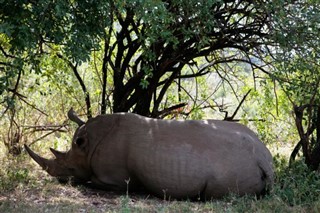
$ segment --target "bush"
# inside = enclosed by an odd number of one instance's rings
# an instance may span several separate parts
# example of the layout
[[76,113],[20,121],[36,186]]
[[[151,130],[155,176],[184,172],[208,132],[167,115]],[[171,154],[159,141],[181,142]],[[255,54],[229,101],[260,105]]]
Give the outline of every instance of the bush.
[[3,191],[9,191],[13,190],[19,185],[27,184],[28,183],[30,179],[29,174],[29,169],[25,168],[22,168],[21,165],[22,160],[18,158],[16,159],[9,159],[8,157],[8,159],[2,162],[2,168],[0,168],[0,174],[1,178],[0,185],[0,190]]
[[320,176],[318,172],[312,171],[306,166],[303,159],[300,159],[295,162],[289,167],[282,167],[285,165],[283,160],[275,157],[275,164],[277,173],[274,190],[273,192],[274,196],[278,197],[290,206],[303,205],[311,206],[312,203],[319,201],[320,195]]

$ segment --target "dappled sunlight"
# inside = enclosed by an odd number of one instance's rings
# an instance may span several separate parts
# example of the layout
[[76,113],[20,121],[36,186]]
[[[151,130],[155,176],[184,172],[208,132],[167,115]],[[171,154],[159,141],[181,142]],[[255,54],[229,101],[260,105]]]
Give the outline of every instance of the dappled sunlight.
[[213,129],[217,129],[219,127],[215,126],[217,125],[212,122],[209,121],[211,120],[203,120],[203,123],[207,125],[210,125]]
[[289,159],[291,153],[294,148],[295,145],[293,144],[287,143],[283,143],[281,144],[271,144],[267,145],[268,149],[269,149],[273,156],[279,155],[285,157],[283,158]]
[[5,158],[7,157],[7,149],[4,144],[0,142],[0,162]]

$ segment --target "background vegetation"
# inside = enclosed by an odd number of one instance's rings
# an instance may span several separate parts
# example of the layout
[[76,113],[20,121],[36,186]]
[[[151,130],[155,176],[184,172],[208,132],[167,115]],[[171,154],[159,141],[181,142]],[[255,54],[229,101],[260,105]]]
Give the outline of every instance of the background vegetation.
[[[25,0],[8,1],[2,0],[0,10],[0,114],[0,157],[2,164],[0,171],[0,209],[23,210],[86,211],[90,208],[94,211],[164,211],[244,211],[315,211],[319,211],[320,118],[319,92],[320,2],[311,0],[300,0],[284,1],[280,0],[236,1],[221,0],[127,1],[97,1],[79,0],[75,1]],[[48,147],[68,150],[71,136],[75,128],[67,119],[66,112],[72,107],[86,119],[99,114],[119,112],[132,112],[151,117],[167,119],[197,119],[212,118],[244,123],[254,130],[271,150],[274,156],[277,175],[274,191],[264,199],[230,197],[225,200],[198,204],[186,202],[157,202],[142,195],[122,196],[91,191],[89,189],[60,186],[33,166],[25,155],[23,144],[30,145],[46,157]],[[70,200],[62,200],[61,196],[69,194]],[[79,204],[78,197],[86,204]],[[56,198],[49,203],[48,198]]]

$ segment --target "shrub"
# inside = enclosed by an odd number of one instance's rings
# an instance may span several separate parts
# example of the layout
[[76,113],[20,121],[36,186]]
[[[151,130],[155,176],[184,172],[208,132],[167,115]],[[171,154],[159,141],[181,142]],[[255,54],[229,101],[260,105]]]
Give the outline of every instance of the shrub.
[[[308,205],[308,206],[317,201],[319,201],[320,193],[320,174],[316,171],[311,171],[305,164],[303,158],[295,162],[289,167],[284,168],[283,160],[275,159],[275,163],[277,174],[275,185],[273,193],[282,200],[286,203],[291,206],[300,205]],[[278,167],[282,167],[282,169]]]

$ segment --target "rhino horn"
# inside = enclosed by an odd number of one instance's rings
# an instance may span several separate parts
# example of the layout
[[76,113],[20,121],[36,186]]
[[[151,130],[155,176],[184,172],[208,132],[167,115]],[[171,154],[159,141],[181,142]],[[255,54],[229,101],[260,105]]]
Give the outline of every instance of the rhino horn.
[[52,148],[50,148],[50,150],[54,155],[56,158],[61,158],[65,157],[66,153],[56,150]]
[[47,171],[52,162],[49,160],[42,157],[38,155],[34,152],[26,145],[24,145],[25,148],[28,153],[33,159],[34,160],[45,170]]
[[77,115],[73,109],[72,107],[68,112],[68,118],[72,121],[73,121],[79,125],[80,126],[81,126],[86,123],[80,119],[78,115]]

